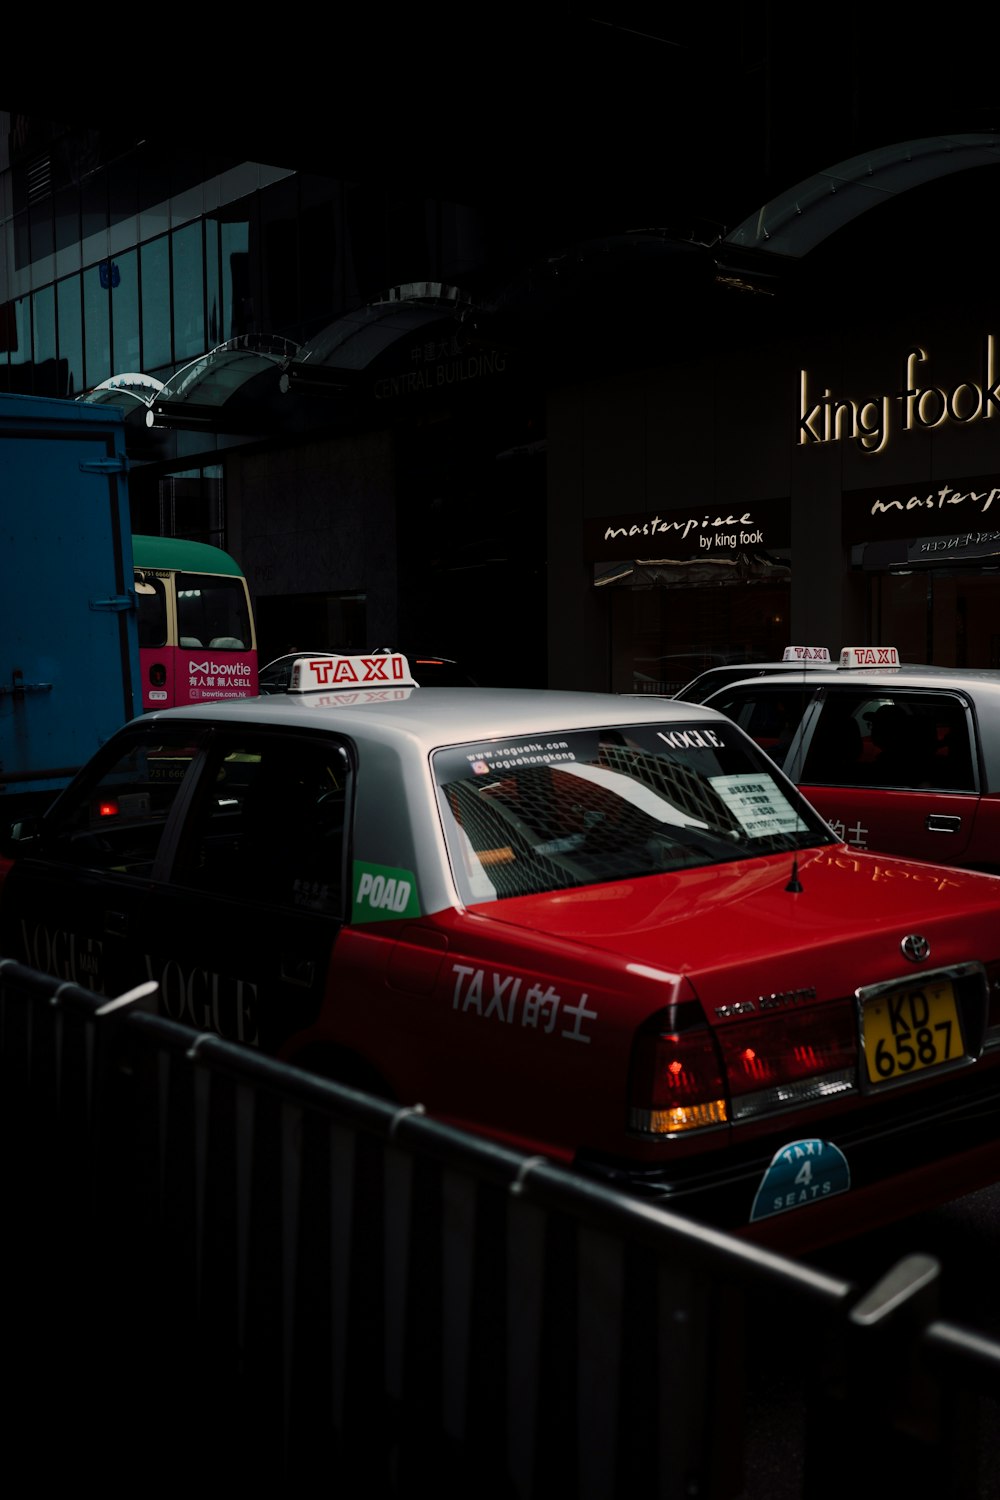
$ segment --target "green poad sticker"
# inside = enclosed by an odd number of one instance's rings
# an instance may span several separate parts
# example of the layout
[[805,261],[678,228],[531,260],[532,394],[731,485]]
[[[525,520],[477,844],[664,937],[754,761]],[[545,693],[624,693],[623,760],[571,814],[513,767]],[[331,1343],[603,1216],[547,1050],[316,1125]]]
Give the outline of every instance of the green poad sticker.
[[419,916],[416,881],[412,871],[356,861],[353,867],[353,919],[358,922]]

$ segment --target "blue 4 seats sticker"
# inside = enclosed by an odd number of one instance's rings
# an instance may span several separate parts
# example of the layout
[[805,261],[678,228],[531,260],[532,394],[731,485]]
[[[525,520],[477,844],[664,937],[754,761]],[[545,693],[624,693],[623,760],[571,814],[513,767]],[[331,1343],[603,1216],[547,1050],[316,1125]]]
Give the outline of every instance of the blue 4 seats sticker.
[[804,1139],[785,1144],[776,1152],[759,1186],[750,1215],[750,1223],[797,1208],[849,1190],[850,1186],[850,1171],[845,1157],[838,1147],[830,1143],[814,1139]]

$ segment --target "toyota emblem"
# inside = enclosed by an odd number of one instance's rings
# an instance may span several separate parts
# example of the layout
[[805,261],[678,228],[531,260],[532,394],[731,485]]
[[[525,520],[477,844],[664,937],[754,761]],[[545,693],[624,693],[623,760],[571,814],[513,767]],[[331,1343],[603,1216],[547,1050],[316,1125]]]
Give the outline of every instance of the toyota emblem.
[[930,942],[920,934],[909,934],[901,941],[901,951],[906,958],[915,963],[923,962],[930,956]]

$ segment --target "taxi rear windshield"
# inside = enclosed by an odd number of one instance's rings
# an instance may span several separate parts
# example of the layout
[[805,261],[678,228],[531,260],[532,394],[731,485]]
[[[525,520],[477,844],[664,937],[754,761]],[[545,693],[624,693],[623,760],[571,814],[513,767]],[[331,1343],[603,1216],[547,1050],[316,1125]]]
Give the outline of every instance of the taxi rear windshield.
[[723,725],[668,723],[633,725],[455,747],[435,752],[433,763],[453,867],[464,901],[473,903],[721,863],[836,842],[833,833],[798,793],[740,732]]

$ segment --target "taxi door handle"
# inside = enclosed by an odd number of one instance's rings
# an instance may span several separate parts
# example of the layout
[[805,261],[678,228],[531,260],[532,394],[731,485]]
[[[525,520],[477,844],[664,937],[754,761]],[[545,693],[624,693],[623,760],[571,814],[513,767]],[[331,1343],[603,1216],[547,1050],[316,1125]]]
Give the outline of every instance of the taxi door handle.
[[961,825],[961,817],[957,815],[951,815],[930,813],[926,819],[926,831],[935,832],[956,833],[960,831]]
[[128,918],[126,912],[106,910],[104,916],[104,932],[109,935],[122,937],[126,936],[128,928]]

